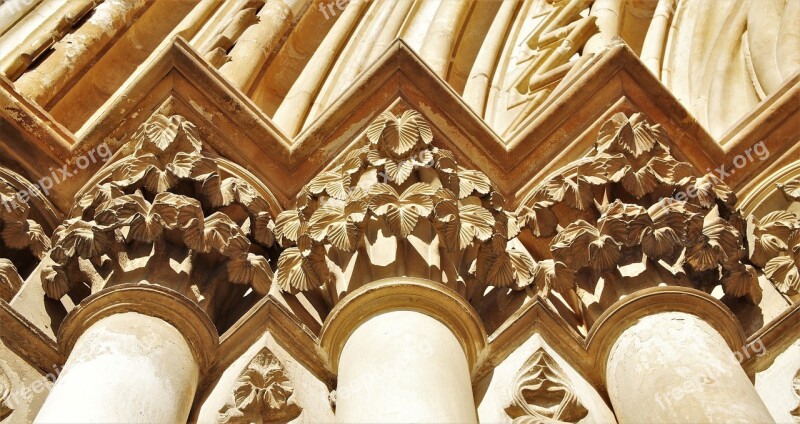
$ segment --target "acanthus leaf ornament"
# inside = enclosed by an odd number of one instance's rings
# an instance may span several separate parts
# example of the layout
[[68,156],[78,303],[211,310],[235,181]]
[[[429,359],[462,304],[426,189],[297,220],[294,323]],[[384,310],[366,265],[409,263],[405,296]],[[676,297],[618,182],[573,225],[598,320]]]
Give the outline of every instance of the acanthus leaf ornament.
[[519,208],[524,222],[534,237],[549,244],[552,257],[577,273],[584,269],[590,285],[596,284],[604,273],[628,264],[639,263],[646,268],[665,268],[670,273],[687,273],[690,279],[697,275],[697,284],[708,284],[708,274],[700,278],[698,273],[714,271],[718,278],[713,284],[722,285],[725,293],[734,297],[746,297],[754,303],[761,299],[756,270],[744,262],[744,219],[735,207],[736,197],[720,179],[710,174],[695,178],[692,166],[673,157],[668,147],[669,138],[660,126],[650,124],[643,115],[618,113],[600,128],[595,150],[589,157],[578,160],[542,182]]
[[219,283],[226,281],[236,285],[250,285],[256,294],[265,295],[272,281],[272,270],[266,253],[275,244],[269,203],[249,182],[221,166],[221,160],[204,154],[198,132],[192,123],[179,115],[165,116],[156,114],[136,131],[130,144],[131,155],[114,163],[107,164],[101,180],[80,198],[71,217],[55,231],[51,262],[42,269],[42,283],[48,296],[57,300],[80,283],[91,281],[92,292],[100,290],[112,279],[114,284],[145,281],[170,286],[207,308],[206,300],[219,297]]
[[509,248],[508,244],[520,231],[517,215],[504,209],[504,199],[485,174],[459,166],[452,152],[432,146],[433,133],[424,118],[416,111],[407,110],[398,116],[385,111],[369,125],[365,132],[366,144],[351,151],[340,164],[311,181],[298,196],[294,209],[281,212],[275,222],[275,238],[285,249],[279,258],[276,280],[283,291],[309,291],[330,283],[335,285],[336,291],[347,290],[348,281],[334,281],[348,278],[350,266],[385,268],[402,262],[397,257],[411,253],[428,262],[426,266],[457,281],[475,281],[486,286],[509,287],[524,286],[531,277],[534,263],[527,253]]

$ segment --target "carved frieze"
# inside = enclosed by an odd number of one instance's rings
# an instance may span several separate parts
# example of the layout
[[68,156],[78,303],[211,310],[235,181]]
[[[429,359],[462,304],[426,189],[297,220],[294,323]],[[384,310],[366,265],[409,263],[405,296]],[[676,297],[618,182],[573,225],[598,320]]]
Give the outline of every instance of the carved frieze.
[[546,351],[539,349],[527,360],[517,374],[512,391],[512,403],[506,408],[506,412],[515,424],[554,423],[572,423],[577,422],[588,415],[588,411],[578,399],[575,389],[562,369]]
[[195,126],[181,116],[155,116],[140,127],[127,147],[131,154],[104,171],[104,178],[79,198],[72,217],[55,230],[51,261],[42,270],[42,280],[47,296],[57,299],[85,284],[93,293],[110,284],[133,283],[143,281],[165,285],[181,292],[201,305],[213,316],[213,298],[223,296],[230,288],[227,283],[249,286],[258,294],[266,294],[273,276],[268,257],[273,240],[270,204],[253,186],[241,178],[223,171],[218,160],[205,155]]
[[225,424],[286,422],[295,419],[301,412],[301,408],[291,399],[294,389],[285,369],[279,360],[268,348],[264,347],[258,352],[235,382],[229,401],[220,410],[216,422]]

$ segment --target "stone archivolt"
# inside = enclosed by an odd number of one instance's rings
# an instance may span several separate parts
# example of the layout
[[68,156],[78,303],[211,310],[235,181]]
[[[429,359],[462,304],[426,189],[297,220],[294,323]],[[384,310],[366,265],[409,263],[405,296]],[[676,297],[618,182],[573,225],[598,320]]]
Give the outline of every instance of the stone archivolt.
[[259,423],[286,422],[294,419],[301,413],[301,409],[291,398],[294,390],[285,369],[279,360],[268,348],[263,347],[248,364],[245,369],[235,382],[230,400],[220,409],[217,422],[226,424],[243,423]]
[[[268,259],[273,240],[270,204],[252,185],[221,170],[218,160],[202,154],[202,145],[194,125],[180,116],[156,115],[134,134],[129,156],[107,168],[102,179],[90,190],[79,198],[72,216],[55,230],[51,260],[42,270],[42,284],[48,297],[58,299],[69,293],[81,293],[83,283],[94,293],[110,285],[145,281],[174,289],[202,306],[211,317],[224,308],[233,307],[249,286],[256,294],[265,295],[273,279]],[[235,291],[228,283],[240,285]]]
[[588,415],[588,411],[578,399],[576,391],[562,369],[546,351],[539,349],[527,360],[519,371],[517,375],[512,393],[512,404],[506,408],[506,413],[512,418],[514,424],[553,423],[577,422]]

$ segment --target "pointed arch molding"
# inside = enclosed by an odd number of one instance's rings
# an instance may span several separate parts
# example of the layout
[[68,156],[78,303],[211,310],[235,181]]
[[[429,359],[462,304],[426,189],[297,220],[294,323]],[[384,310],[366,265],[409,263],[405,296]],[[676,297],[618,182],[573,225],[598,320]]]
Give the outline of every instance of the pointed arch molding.
[[[56,167],[106,141],[117,147],[125,134],[134,129],[165,102],[181,106],[177,113],[198,115],[197,124],[210,133],[221,133],[212,146],[252,171],[268,184],[276,180],[287,182],[270,187],[285,207],[304,184],[346,146],[346,142],[397,98],[424,113],[433,125],[449,134],[449,147],[461,158],[472,158],[476,166],[490,176],[513,203],[528,190],[525,184],[551,172],[582,154],[591,142],[588,138],[608,111],[646,112],[663,125],[691,163],[700,169],[731,163],[733,157],[763,139],[774,157],[781,155],[798,128],[797,119],[800,84],[795,76],[719,142],[715,142],[626,46],[612,47],[574,78],[571,89],[549,104],[512,139],[502,141],[403,41],[397,40],[312,125],[293,139],[282,134],[274,123],[245,96],[202,59],[183,38],[177,37],[151,57],[120,91],[116,92],[95,114],[95,118],[74,135],[57,123],[42,109],[14,91],[13,84],[0,77],[0,110],[8,112],[10,122],[19,134],[1,147],[34,175],[38,170]],[[65,184],[54,202],[63,210],[69,209],[71,197],[83,184]],[[731,177],[731,185],[735,188],[758,170],[750,167]],[[252,158],[268,156],[275,166],[265,170]]]

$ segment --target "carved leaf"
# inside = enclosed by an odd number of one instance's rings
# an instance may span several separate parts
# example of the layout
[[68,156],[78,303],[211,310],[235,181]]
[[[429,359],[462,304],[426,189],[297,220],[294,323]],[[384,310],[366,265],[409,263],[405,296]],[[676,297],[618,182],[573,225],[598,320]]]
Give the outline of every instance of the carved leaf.
[[285,247],[291,246],[292,242],[296,243],[299,239],[301,235],[305,234],[307,230],[307,222],[305,214],[303,211],[295,210],[287,210],[280,213],[276,219],[275,228],[275,234],[276,238],[281,245]]
[[[0,258],[0,298],[8,302],[15,296],[24,283],[12,261],[5,258]],[[0,397],[2,397],[2,390],[0,390]]]
[[56,229],[54,236],[69,257],[79,256],[83,258],[89,258],[101,255],[109,250],[112,240],[112,236],[107,229],[99,227],[93,222],[87,222],[77,218],[64,221],[66,222]]
[[748,219],[748,243],[750,247],[750,260],[755,264],[763,268],[769,260],[785,252],[788,248],[787,242],[793,230],[798,227],[798,219],[793,213],[786,211],[776,211],[770,213],[759,219],[751,215]]
[[304,252],[294,246],[285,250],[281,255],[278,261],[278,267],[275,279],[283,291],[291,292],[296,291],[307,291],[320,286],[324,283],[317,275],[310,258],[309,259],[310,252]]
[[572,223],[562,230],[551,242],[550,248],[555,258],[573,269],[577,269],[589,265],[600,271],[614,268],[621,257],[621,243],[617,242],[614,237],[620,238],[625,231],[625,227],[618,221],[608,220],[602,221],[602,231],[583,220],[579,220]]
[[741,253],[740,233],[719,215],[718,207],[716,207],[704,217],[701,235],[688,247],[686,260],[695,270],[702,271],[709,270],[729,261],[738,259]]
[[783,184],[777,184],[777,186],[788,200],[793,201],[800,201],[800,178],[794,178]]
[[345,200],[347,197],[350,180],[349,174],[342,174],[341,172],[329,171],[320,174],[311,181],[307,187],[312,194],[317,195],[324,193],[333,198],[341,200]]
[[4,370],[0,366],[0,420],[4,419],[14,411],[8,403],[12,390],[12,386],[10,378],[6,374]]
[[512,404],[506,408],[506,413],[514,419],[514,423],[534,423],[577,422],[588,415],[588,411],[578,399],[574,388],[563,370],[547,352],[540,348],[526,361],[518,373],[512,395]]
[[758,276],[754,268],[749,265],[741,265],[732,270],[725,269],[723,273],[722,281],[724,292],[729,295],[735,297],[747,297],[752,304],[758,305],[761,301],[762,291],[758,283]]
[[326,240],[338,249],[348,252],[353,252],[358,246],[361,233],[360,224],[364,220],[367,210],[366,200],[360,199],[350,199],[345,205],[337,205],[327,204],[315,211],[309,222],[309,235],[316,241]]
[[558,219],[550,208],[551,202],[537,202],[531,207],[522,207],[520,218],[521,220],[520,225],[527,226],[536,237],[548,237],[554,233],[558,224]]
[[791,256],[777,256],[767,262],[764,268],[764,273],[776,286],[780,292],[791,295],[800,292],[800,272]]
[[273,278],[273,274],[267,259],[262,256],[249,253],[244,257],[231,259],[227,264],[228,274],[231,282],[238,284],[250,284],[254,291],[261,295],[266,295]]
[[268,348],[264,347],[258,352],[235,382],[231,399],[220,410],[216,422],[229,424],[236,423],[255,423],[286,422],[295,418],[300,414],[301,408],[292,401],[293,388],[285,369],[279,360]]
[[399,118],[394,116],[391,112],[383,112],[376,120],[371,123],[366,132],[368,138],[372,144],[378,144],[396,157],[400,157],[420,145],[429,145],[433,138],[432,132],[426,121],[417,111],[407,110],[401,114]]
[[376,184],[370,191],[371,198],[369,206],[375,215],[383,217],[393,234],[401,238],[407,238],[415,228],[420,218],[429,216],[434,208],[432,197],[435,193],[435,189],[426,183],[415,183],[406,189],[400,196],[394,188],[385,184]]
[[457,172],[455,176],[450,178],[457,180],[457,191],[459,200],[465,198],[473,193],[484,195],[490,192],[492,188],[491,183],[487,176],[482,172],[474,170],[462,170]]
[[728,186],[721,180],[711,173],[698,178],[695,183],[695,187],[697,191],[697,200],[699,204],[705,208],[712,208],[718,200],[729,206],[733,206],[736,202],[735,196]]
[[576,283],[573,270],[569,269],[564,263],[555,261],[550,259],[537,262],[534,269],[533,282],[539,295],[546,298],[551,290],[555,290],[561,293],[565,293],[574,288]]
[[463,250],[475,239],[486,241],[491,237],[493,228],[495,224],[495,220],[491,213],[483,207],[475,205],[459,205],[454,201],[443,201],[436,204],[435,209],[441,232],[450,251]]

